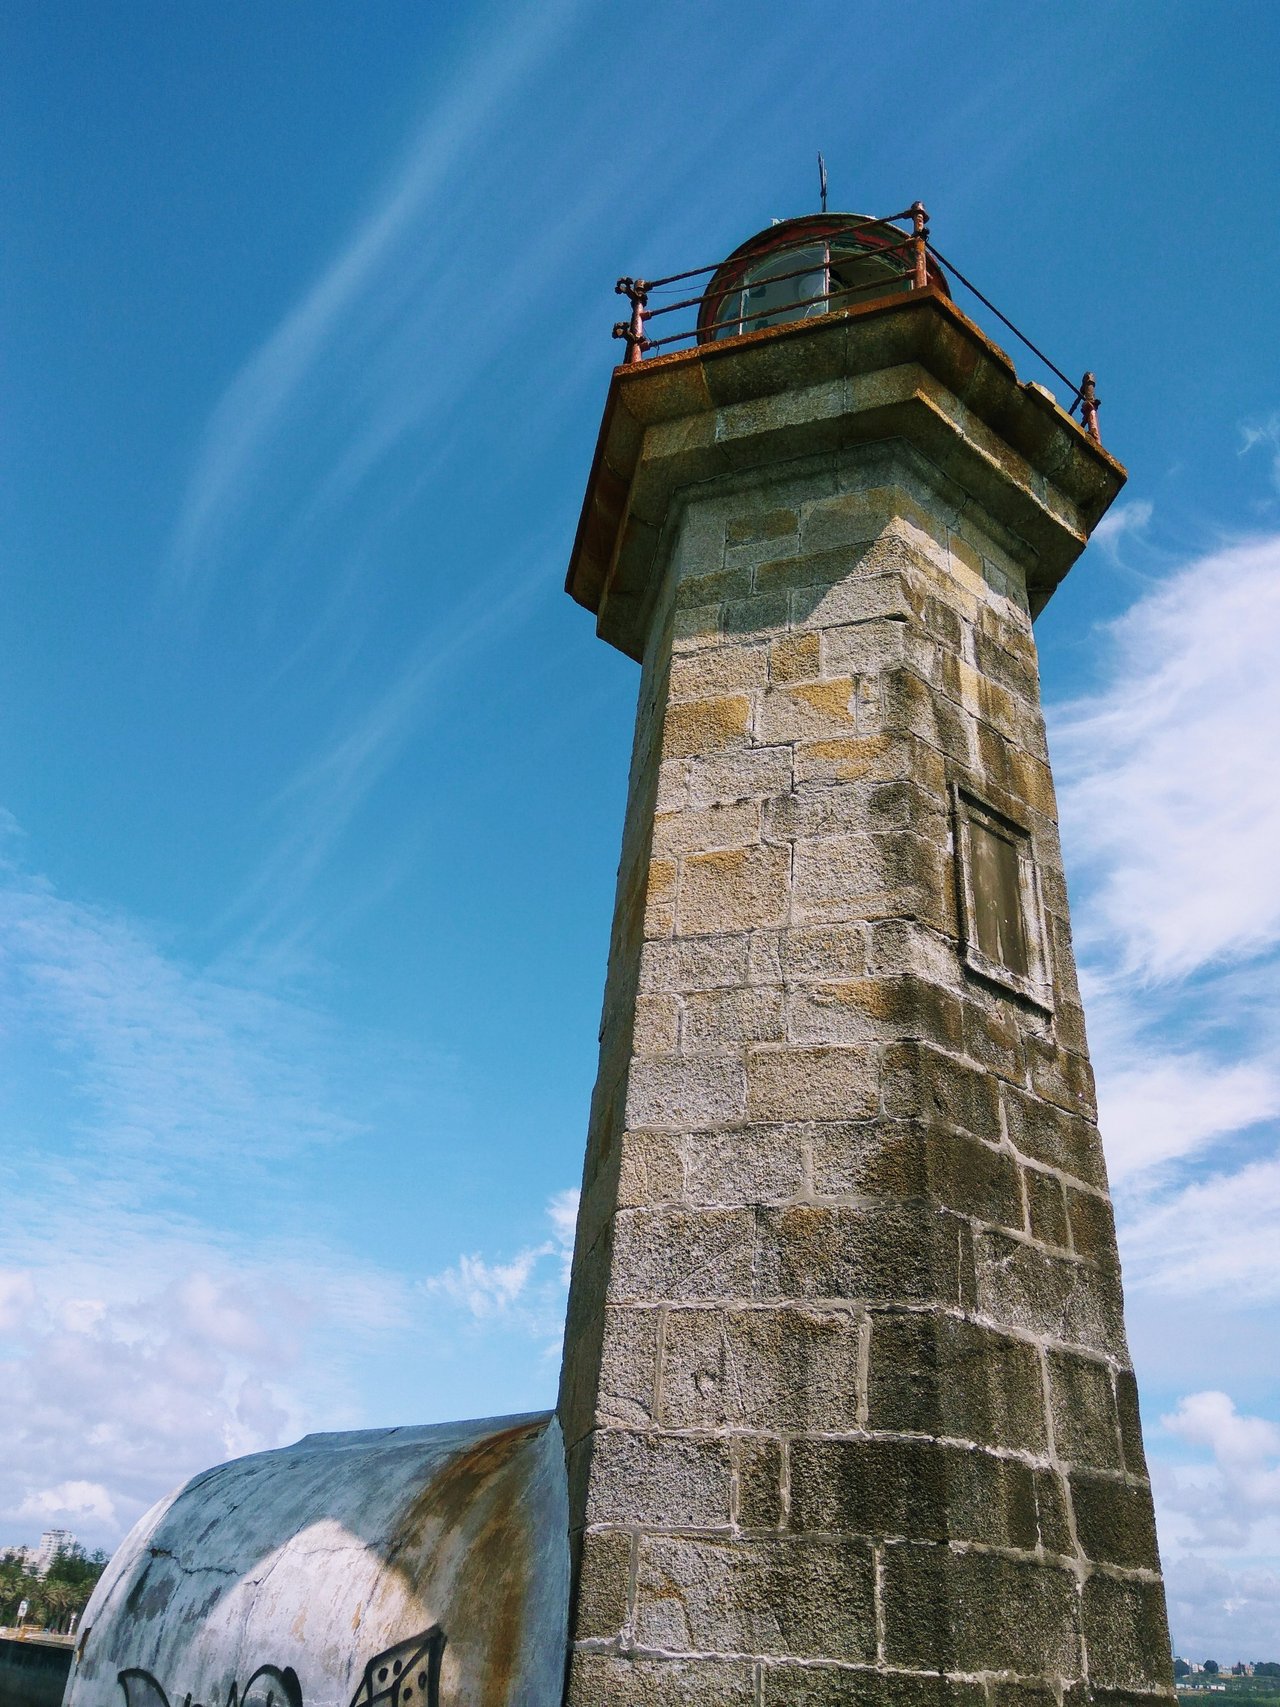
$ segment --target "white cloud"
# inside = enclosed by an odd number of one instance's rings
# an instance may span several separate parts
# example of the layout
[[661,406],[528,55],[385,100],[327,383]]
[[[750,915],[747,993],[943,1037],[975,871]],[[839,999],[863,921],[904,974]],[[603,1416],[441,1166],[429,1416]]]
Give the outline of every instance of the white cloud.
[[491,1262],[476,1253],[461,1256],[455,1264],[425,1281],[425,1290],[460,1305],[476,1320],[510,1319],[519,1309],[520,1318],[536,1333],[554,1338],[557,1348],[563,1325],[565,1295],[573,1249],[579,1194],[578,1189],[565,1189],[550,1197],[543,1212],[551,1225],[551,1237],[542,1243],[523,1249],[507,1262]]
[[1226,1666],[1239,1660],[1275,1659],[1280,1653],[1280,1569],[1255,1565],[1232,1571],[1218,1560],[1186,1554],[1167,1562],[1165,1574],[1170,1620],[1178,1653],[1196,1662],[1213,1657]]
[[1198,1178],[1145,1199],[1122,1200],[1121,1247],[1128,1281],[1171,1296],[1216,1295],[1221,1304],[1238,1306],[1280,1298],[1280,1158],[1272,1154],[1237,1169]]
[[1271,460],[1271,473],[1274,484],[1280,489],[1280,411],[1261,421],[1244,424],[1241,429],[1241,455],[1247,454],[1260,447],[1269,452]]
[[1258,1543],[1274,1546],[1279,1538],[1275,1524],[1280,1515],[1280,1427],[1267,1418],[1240,1413],[1227,1393],[1209,1389],[1184,1396],[1173,1413],[1160,1417],[1161,1428],[1177,1439],[1210,1455],[1189,1463],[1164,1463],[1159,1472],[1158,1489],[1166,1542],[1177,1553],[1233,1552],[1255,1551]]
[[1053,745],[1064,819],[1077,865],[1094,885],[1079,921],[1083,946],[1135,978],[1171,981],[1206,965],[1262,953],[1280,941],[1280,884],[1274,880],[1275,851],[1280,845],[1280,799],[1275,732],[1280,726],[1280,673],[1273,665],[1280,634],[1280,535],[1227,546],[1187,567],[1110,626],[1108,683],[1101,692],[1057,709]]
[[1098,524],[1091,537],[1091,543],[1100,547],[1114,560],[1118,560],[1121,543],[1126,537],[1143,534],[1151,521],[1154,508],[1149,501],[1135,500],[1111,509]]
[[101,1484],[80,1480],[63,1482],[52,1488],[41,1490],[28,1496],[20,1506],[20,1515],[42,1520],[56,1517],[86,1519],[109,1525],[117,1522],[114,1503],[107,1491]]
[[1219,1064],[1194,1049],[1178,1055],[1131,1050],[1118,1057],[1097,1053],[1099,1117],[1107,1142],[1108,1171],[1115,1186],[1152,1167],[1194,1156],[1221,1137],[1244,1131],[1280,1113],[1280,1073],[1268,1063],[1254,1061]]

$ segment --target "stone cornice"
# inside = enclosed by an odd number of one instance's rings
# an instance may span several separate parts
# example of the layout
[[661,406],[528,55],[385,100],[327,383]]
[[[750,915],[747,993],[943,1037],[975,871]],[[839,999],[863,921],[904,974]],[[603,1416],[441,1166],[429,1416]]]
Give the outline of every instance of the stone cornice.
[[599,635],[633,657],[641,657],[658,564],[659,537],[677,494],[695,483],[878,440],[907,439],[1024,545],[1030,609],[1037,615],[1087,543],[1090,533],[1125,482],[1125,470],[1040,388],[1020,381],[1008,356],[943,295],[929,289],[614,369],[566,582],[571,596],[597,614]]

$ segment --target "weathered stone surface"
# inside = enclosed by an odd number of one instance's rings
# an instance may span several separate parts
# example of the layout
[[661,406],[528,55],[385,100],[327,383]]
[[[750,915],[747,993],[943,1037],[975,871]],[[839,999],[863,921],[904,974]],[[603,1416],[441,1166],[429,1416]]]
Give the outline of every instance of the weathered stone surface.
[[683,1652],[771,1655],[862,1660],[874,1658],[876,1638],[873,1599],[873,1562],[870,1547],[862,1542],[807,1536],[783,1536],[719,1541],[654,1537],[641,1541],[635,1627],[640,1646]]
[[646,1707],[704,1707],[713,1702],[722,1707],[756,1707],[754,1667],[748,1662],[672,1656],[659,1659],[583,1651],[576,1654],[567,1697],[568,1707],[635,1707],[638,1701]]
[[785,1432],[842,1428],[856,1408],[863,1326],[854,1310],[788,1305],[783,1307],[674,1310],[668,1314],[664,1339],[660,1420],[664,1426],[677,1429],[747,1427]]
[[1070,1494],[1081,1551],[1092,1561],[1133,1569],[1160,1570],[1151,1493],[1148,1485],[1077,1469],[1070,1476]]
[[1074,1578],[1067,1569],[1036,1561],[1011,1559],[997,1554],[953,1551],[945,1545],[900,1544],[884,1549],[885,1653],[891,1663],[931,1671],[1008,1670],[1029,1675],[1072,1679],[1081,1675],[1082,1660]]
[[[1114,1235],[1074,968],[1029,614],[1095,519],[1108,487],[1095,454],[1002,369],[906,357],[892,317],[850,320],[842,341],[780,330],[745,347],[646,363],[617,380],[617,413],[646,400],[617,451],[612,518],[574,569],[607,637],[645,659],[640,712],[566,1352],[563,1405],[575,1416],[571,1495],[585,1591],[568,1698],[575,1703],[752,1702],[752,1707],[955,1703],[959,1707],[1080,1707],[1139,1689],[1167,1700],[1168,1675],[1148,1639],[1157,1568],[1132,1378],[1127,1366]],[[972,956],[959,911],[972,903],[955,844],[957,791],[1022,829],[1041,879],[1044,977],[1030,992]]]

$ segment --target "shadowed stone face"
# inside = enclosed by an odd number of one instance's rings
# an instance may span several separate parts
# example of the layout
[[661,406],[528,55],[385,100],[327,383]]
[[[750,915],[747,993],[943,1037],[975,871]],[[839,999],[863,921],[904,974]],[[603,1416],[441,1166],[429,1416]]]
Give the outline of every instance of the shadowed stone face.
[[562,1398],[577,1579],[569,1701],[576,1707],[639,1703],[1012,1703],[1170,1697],[1169,1654],[1152,1514],[1123,1327],[1119,1273],[1072,954],[1030,619],[1119,485],[1121,474],[952,315],[920,303],[887,315],[782,331],[754,370],[749,346],[647,365],[617,377],[594,480],[610,479],[611,534],[588,502],[570,586],[599,613],[602,634],[644,657],[635,751],[573,1281]]

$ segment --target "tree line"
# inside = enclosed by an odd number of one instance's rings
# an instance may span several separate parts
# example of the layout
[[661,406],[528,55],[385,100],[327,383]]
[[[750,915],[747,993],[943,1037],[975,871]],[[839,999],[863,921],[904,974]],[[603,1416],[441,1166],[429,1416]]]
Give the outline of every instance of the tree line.
[[88,1554],[78,1544],[58,1552],[44,1577],[33,1573],[21,1558],[12,1552],[0,1556],[0,1624],[13,1627],[18,1621],[18,1608],[25,1599],[28,1604],[23,1624],[53,1631],[66,1631],[73,1617],[79,1616],[107,1562],[107,1555],[101,1550]]

